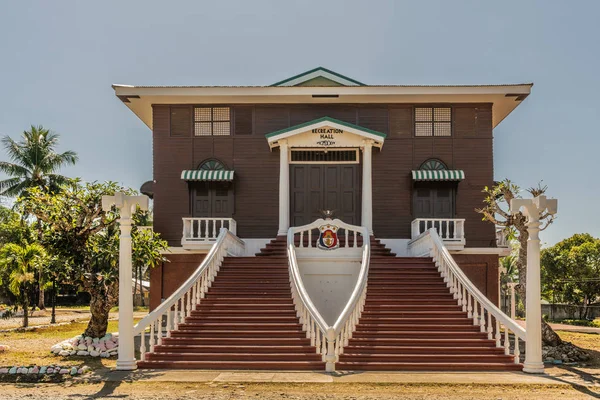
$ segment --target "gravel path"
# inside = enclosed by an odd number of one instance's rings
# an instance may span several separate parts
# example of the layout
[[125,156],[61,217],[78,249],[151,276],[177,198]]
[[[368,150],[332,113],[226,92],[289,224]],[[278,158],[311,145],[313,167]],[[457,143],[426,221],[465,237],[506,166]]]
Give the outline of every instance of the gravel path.
[[340,399],[344,400],[407,399],[437,400],[442,399],[525,399],[529,400],[568,399],[587,399],[598,394],[587,389],[578,389],[570,387],[504,386],[476,386],[466,385],[454,386],[434,385],[329,384],[220,384],[212,384],[163,383],[159,384],[106,382],[102,384],[37,384],[4,385],[0,386],[3,400],[40,399],[66,400],[81,399],[134,399],[173,400],[177,399],[192,400],[260,399],[273,400],[277,399],[318,400]]

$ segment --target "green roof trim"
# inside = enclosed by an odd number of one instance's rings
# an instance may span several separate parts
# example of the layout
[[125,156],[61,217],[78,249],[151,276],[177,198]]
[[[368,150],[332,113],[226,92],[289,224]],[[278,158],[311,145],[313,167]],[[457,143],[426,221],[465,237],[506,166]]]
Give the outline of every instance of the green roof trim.
[[[359,86],[367,86],[363,83],[358,81],[323,67],[319,67],[312,69],[283,80],[275,83],[269,86],[280,86],[286,83],[299,78],[303,76],[311,74],[318,71],[322,71],[333,75],[337,77],[351,82]],[[309,78],[312,79],[314,78]]]
[[346,122],[329,117],[323,117],[317,119],[300,124],[287,128],[276,131],[265,135],[267,139],[292,131],[316,124],[324,122],[328,122],[340,125],[361,131],[378,136],[384,139],[388,136],[384,133],[380,132]]

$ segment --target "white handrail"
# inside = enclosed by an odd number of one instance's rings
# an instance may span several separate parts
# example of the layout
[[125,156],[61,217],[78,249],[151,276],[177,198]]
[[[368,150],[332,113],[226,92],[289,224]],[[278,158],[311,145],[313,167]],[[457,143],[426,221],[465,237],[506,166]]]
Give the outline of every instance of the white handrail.
[[[288,229],[287,243],[291,289],[296,310],[308,338],[326,363],[326,370],[330,372],[335,371],[335,364],[355,329],[363,310],[366,297],[367,282],[370,258],[370,240],[367,228],[347,224],[340,220],[330,220],[318,219],[312,223],[298,227],[292,227]],[[304,247],[304,233],[307,232],[308,240],[308,247],[312,247],[312,230],[326,224],[330,224],[345,230],[345,247],[358,247],[358,234],[362,235],[363,247],[361,266],[357,281],[350,298],[333,326],[328,325],[310,298],[303,283],[296,256],[294,239],[296,234],[300,233],[299,247]],[[353,246],[348,243],[353,232]]]
[[238,255],[242,253],[245,243],[225,228],[221,228],[218,238],[198,268],[178,289],[155,309],[134,326],[133,336],[141,335],[140,354],[140,359],[144,361],[146,352],[145,333],[146,329],[150,326],[149,349],[150,353],[154,350],[154,346],[162,344],[163,334],[163,320],[166,316],[166,337],[170,337],[171,331],[177,329],[178,325],[184,321],[185,317],[190,316],[192,311],[205,295],[218,272],[224,258],[229,255]]
[[438,234],[435,228],[431,228],[409,243],[409,249],[413,255],[418,256],[428,255],[432,257],[451,292],[462,308],[463,312],[467,312],[469,318],[473,318],[473,324],[479,326],[481,332],[487,333],[489,339],[495,339],[497,347],[504,347],[506,356],[511,354],[511,347],[509,333],[512,332],[514,336],[512,349],[515,363],[519,363],[520,352],[518,339],[526,340],[526,330],[494,305],[470,280],[456,263]]

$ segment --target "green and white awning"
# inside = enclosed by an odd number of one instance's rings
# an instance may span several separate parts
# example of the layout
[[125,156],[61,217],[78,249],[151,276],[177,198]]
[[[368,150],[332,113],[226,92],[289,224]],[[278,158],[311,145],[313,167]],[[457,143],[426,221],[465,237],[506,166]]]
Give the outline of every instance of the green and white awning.
[[463,170],[412,170],[412,177],[414,181],[460,181],[466,178]]
[[220,170],[184,170],[181,174],[181,179],[188,181],[232,181],[234,176],[234,171]]

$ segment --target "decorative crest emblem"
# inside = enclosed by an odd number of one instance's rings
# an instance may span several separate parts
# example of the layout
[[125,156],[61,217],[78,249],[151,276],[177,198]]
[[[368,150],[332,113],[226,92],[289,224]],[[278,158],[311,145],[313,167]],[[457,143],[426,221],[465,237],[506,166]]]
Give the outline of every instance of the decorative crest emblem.
[[339,247],[339,242],[337,232],[339,227],[332,224],[327,224],[319,227],[320,235],[318,241],[318,248],[325,250],[331,250],[335,249]]

